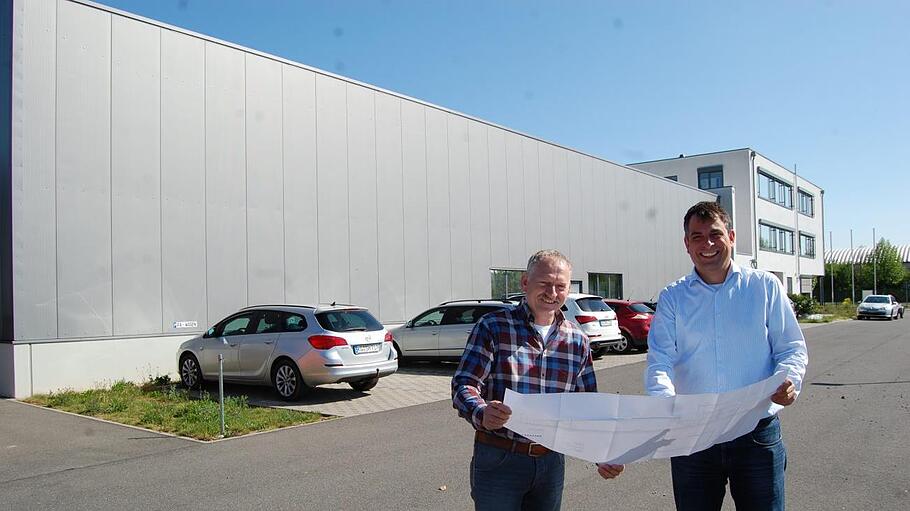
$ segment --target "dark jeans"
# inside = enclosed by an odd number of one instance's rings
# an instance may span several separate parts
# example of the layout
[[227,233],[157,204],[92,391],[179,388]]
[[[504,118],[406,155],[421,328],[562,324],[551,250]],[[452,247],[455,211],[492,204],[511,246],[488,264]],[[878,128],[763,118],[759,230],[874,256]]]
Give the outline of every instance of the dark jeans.
[[560,509],[564,482],[565,461],[562,454],[551,452],[543,456],[535,457],[512,453],[507,450],[475,442],[470,471],[471,494],[477,511],[503,511],[516,510],[555,511]]
[[725,485],[729,479],[730,491],[738,511],[750,510],[773,511],[784,511],[784,474],[786,466],[786,450],[781,435],[780,422],[776,415],[762,420],[752,432],[731,441],[715,445],[707,449],[688,456],[673,457],[671,461],[674,495],[677,510],[684,511],[720,510],[725,494]]

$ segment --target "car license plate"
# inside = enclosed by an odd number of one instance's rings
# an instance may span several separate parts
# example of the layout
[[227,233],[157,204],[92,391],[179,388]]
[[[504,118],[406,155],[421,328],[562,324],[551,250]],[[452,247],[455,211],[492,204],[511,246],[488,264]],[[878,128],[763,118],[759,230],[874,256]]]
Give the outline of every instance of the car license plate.
[[373,344],[353,345],[354,353],[357,354],[378,353],[381,348],[381,343],[377,343]]
[[608,319],[604,319],[599,321],[600,326],[610,326],[612,321]]

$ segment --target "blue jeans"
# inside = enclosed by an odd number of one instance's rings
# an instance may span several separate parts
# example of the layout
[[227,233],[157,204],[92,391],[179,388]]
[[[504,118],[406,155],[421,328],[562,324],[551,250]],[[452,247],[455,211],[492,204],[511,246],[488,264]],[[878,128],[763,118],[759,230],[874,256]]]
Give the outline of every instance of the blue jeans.
[[752,432],[731,441],[715,445],[707,449],[688,456],[674,457],[671,461],[674,495],[677,510],[682,511],[720,510],[725,494],[725,485],[729,479],[731,493],[737,510],[783,511],[785,507],[784,494],[784,474],[787,460],[785,446],[781,437],[780,422],[776,415],[762,420]]
[[471,494],[477,511],[506,511],[513,510],[556,511],[560,509],[564,482],[565,461],[562,454],[551,452],[541,457],[533,457],[522,454],[511,453],[507,450],[475,442],[470,471]]

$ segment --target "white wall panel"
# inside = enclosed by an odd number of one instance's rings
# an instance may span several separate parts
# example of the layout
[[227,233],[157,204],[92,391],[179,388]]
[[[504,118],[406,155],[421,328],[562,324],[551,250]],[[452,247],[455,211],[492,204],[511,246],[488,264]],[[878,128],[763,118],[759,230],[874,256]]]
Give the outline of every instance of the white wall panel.
[[312,304],[319,301],[319,255],[318,248],[317,211],[318,197],[317,190],[315,73],[292,66],[283,66],[283,116],[284,200],[286,296],[289,303]]
[[247,227],[245,105],[245,76],[244,53],[213,43],[206,43],[205,68],[206,77],[205,98],[206,133],[206,255],[208,314],[210,321],[214,321],[248,304]]
[[252,304],[273,303],[285,303],[284,218],[284,203],[282,117],[282,63],[248,54],[245,56],[246,72],[246,105],[247,197],[248,302]]
[[107,336],[112,334],[111,249],[111,173],[110,74],[111,14],[67,2],[60,2],[58,8],[58,29],[56,89],[57,93],[57,182],[57,260],[59,337]]
[[507,207],[508,245],[509,267],[519,268],[524,267],[522,263],[527,261],[528,257],[525,241],[525,196],[524,192],[525,180],[522,158],[522,137],[511,132],[505,132],[505,167],[507,179],[507,184],[503,192],[506,197]]
[[573,211],[574,223],[580,227],[580,233],[582,240],[582,248],[579,260],[583,267],[587,267],[595,262],[595,244],[594,240],[595,232],[595,216],[582,213],[585,209],[591,205],[597,204],[596,199],[596,186],[594,178],[593,159],[585,156],[579,156],[580,183],[578,190],[580,201]]
[[569,201],[564,224],[569,233],[569,245],[566,254],[576,267],[583,268],[587,267],[584,260],[584,245],[585,239],[582,223],[575,213],[585,205],[582,193],[581,164],[577,153],[569,151],[567,155],[567,180]]
[[533,253],[545,247],[541,245],[541,225],[543,221],[541,211],[541,203],[544,199],[543,191],[540,185],[540,172],[538,158],[537,141],[526,137],[521,137],[521,142],[523,170],[523,187],[516,188],[516,192],[522,194],[525,201],[524,229],[525,235],[525,260]]
[[553,147],[553,160],[554,176],[553,189],[555,212],[557,220],[556,229],[556,239],[555,248],[567,255],[571,249],[570,240],[570,226],[573,197],[569,188],[568,156],[569,152],[563,148]]
[[612,272],[611,268],[619,268],[620,251],[625,250],[624,243],[617,235],[618,225],[622,220],[617,215],[617,198],[620,193],[618,176],[621,171],[617,166],[603,162],[602,167],[604,176],[603,189],[597,194],[601,202],[601,210],[603,214],[599,215],[603,227],[601,233],[606,243],[600,259],[591,265],[591,271],[604,272]]
[[347,84],[347,106],[349,197],[351,303],[365,306],[376,314],[379,308],[377,198],[376,138],[374,92],[358,85]]
[[404,220],[404,257],[406,281],[405,286],[405,295],[406,317],[410,317],[426,308],[429,303],[428,234],[427,209],[426,133],[425,107],[409,101],[401,101],[402,123],[403,204]]
[[[591,187],[593,200],[594,210],[590,242],[593,252],[589,269],[607,259],[610,246],[608,239],[608,225],[611,219],[606,213],[607,203],[604,195],[607,189],[607,183],[609,179],[609,170],[604,162],[594,161]],[[583,281],[583,290],[588,291],[588,280],[585,272],[576,272],[576,278]]]
[[160,181],[161,129],[160,122],[161,108],[160,29],[151,25],[116,16],[112,18],[111,143],[113,322],[114,335],[160,333],[162,324],[161,204]]
[[161,223],[163,332],[176,332],[174,322],[196,321],[199,329],[206,328],[221,317],[209,318],[207,314],[206,275],[206,212],[205,53],[205,46],[202,40],[167,30],[161,30]]
[[318,218],[319,282],[319,300],[325,302],[350,303],[349,208],[346,111],[346,82],[321,75],[316,75],[317,146]]
[[491,214],[491,198],[488,142],[487,137],[488,129],[486,125],[473,121],[468,121],[468,135],[470,198],[469,212],[471,224],[471,268],[472,296],[486,297],[491,295],[491,280],[490,269],[492,265],[491,244],[491,225],[493,221]]
[[[446,113],[448,132],[448,157],[450,201],[450,213],[452,298],[486,297],[486,294],[478,295],[473,294],[472,277],[472,242],[470,206],[471,202],[471,187],[469,167],[468,122],[465,118]],[[488,243],[487,239],[481,239],[480,243]]]
[[490,219],[491,233],[491,267],[498,268],[510,268],[509,248],[510,244],[509,213],[509,199],[508,176],[506,160],[505,133],[501,128],[487,127],[489,158]]
[[[633,195],[634,191],[631,183],[632,179],[632,173],[622,173],[617,176],[616,198],[617,210],[615,234],[618,240],[629,240],[629,242],[623,244],[617,252],[616,266],[621,269],[623,273],[628,273],[628,269],[637,254],[637,250],[633,248],[630,236],[632,233],[634,218],[630,205],[632,200],[638,200],[637,196]],[[624,287],[626,281],[629,277],[624,275]]]
[[451,224],[449,207],[450,203],[446,113],[433,108],[425,109],[426,121],[427,195],[429,286],[429,295],[430,305],[454,298],[452,290]]
[[539,207],[540,223],[540,240],[539,244],[541,248],[554,248],[556,244],[556,231],[564,212],[557,212],[556,208],[557,200],[554,193],[554,184],[556,177],[553,159],[554,147],[545,143],[537,142],[538,152],[540,199]]
[[56,1],[14,2],[13,77],[12,201],[14,334],[16,339],[57,338],[56,223],[56,180],[55,176],[56,118],[55,86],[56,80]]
[[378,279],[380,304],[376,314],[383,322],[402,322],[408,320],[405,309],[405,227],[403,197],[401,99],[385,94],[376,94],[375,101],[377,195],[378,254]]

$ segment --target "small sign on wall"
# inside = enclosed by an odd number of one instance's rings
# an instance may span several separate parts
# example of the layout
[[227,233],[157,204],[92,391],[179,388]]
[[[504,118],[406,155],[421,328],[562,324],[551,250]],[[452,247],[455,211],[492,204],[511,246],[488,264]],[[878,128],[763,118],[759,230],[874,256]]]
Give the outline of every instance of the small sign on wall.
[[173,324],[173,328],[177,329],[194,328],[198,327],[197,321],[175,321]]

